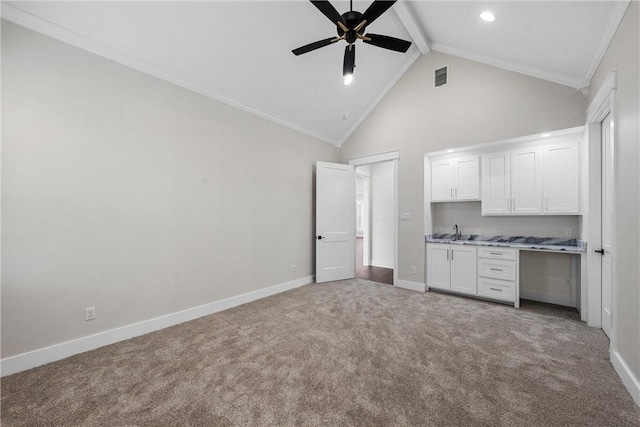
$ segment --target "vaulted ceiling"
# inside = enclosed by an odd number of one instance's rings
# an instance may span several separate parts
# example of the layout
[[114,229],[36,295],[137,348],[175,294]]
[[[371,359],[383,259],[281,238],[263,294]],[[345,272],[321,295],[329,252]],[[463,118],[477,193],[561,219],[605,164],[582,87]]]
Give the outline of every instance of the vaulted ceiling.
[[[2,17],[126,65],[251,112],[332,144],[340,146],[417,58],[434,50],[452,54],[580,89],[587,86],[628,5],[625,1],[400,1],[368,27],[367,31],[413,41],[407,53],[400,53],[357,42],[356,67],[353,84],[343,85],[342,66],[345,42],[339,42],[300,56],[294,56],[291,50],[311,42],[334,36],[337,28],[308,1],[260,1],[158,2],[2,2]],[[349,10],[349,1],[332,1],[340,14]],[[353,1],[353,9],[362,12],[368,8],[370,1]],[[496,16],[495,22],[480,20],[480,13],[488,10]]]

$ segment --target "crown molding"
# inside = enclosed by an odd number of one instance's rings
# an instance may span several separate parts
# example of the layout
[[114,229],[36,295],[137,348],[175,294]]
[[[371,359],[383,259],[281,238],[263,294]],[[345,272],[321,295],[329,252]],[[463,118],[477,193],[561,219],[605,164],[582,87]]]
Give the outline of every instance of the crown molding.
[[617,31],[620,24],[630,3],[630,0],[614,1],[615,9],[608,26],[609,30],[598,46],[596,53],[586,72],[584,80],[590,82],[592,79],[610,44]]
[[506,61],[494,58],[487,55],[481,54],[474,52],[456,48],[434,42],[430,45],[432,50],[468,59],[510,71],[549,81],[566,86],[572,87],[576,89],[580,89],[589,86],[589,81],[580,78],[576,78],[559,73],[554,73],[528,66],[521,65],[510,61]]
[[255,107],[232,100],[222,95],[188,83],[183,80],[162,71],[152,65],[138,59],[116,49],[110,47],[29,13],[17,7],[13,4],[1,1],[0,17],[14,23],[79,48],[162,80],[223,103],[321,141],[335,147],[339,145],[337,141],[325,135],[306,129],[264,112]]

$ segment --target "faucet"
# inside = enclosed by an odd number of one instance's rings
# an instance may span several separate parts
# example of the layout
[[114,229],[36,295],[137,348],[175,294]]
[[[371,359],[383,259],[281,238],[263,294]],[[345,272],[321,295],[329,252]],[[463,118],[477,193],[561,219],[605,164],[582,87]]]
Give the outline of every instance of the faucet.
[[454,237],[453,235],[453,240],[456,241],[461,237],[461,234],[459,232],[459,228],[457,224],[454,224],[453,228],[455,232]]

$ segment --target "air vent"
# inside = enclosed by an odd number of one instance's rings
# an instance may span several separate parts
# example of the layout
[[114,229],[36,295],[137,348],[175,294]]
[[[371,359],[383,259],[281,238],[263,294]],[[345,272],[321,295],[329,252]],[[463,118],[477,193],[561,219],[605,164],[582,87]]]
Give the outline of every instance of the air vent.
[[448,80],[448,66],[446,66],[435,70],[434,75],[434,87],[436,88],[447,84]]

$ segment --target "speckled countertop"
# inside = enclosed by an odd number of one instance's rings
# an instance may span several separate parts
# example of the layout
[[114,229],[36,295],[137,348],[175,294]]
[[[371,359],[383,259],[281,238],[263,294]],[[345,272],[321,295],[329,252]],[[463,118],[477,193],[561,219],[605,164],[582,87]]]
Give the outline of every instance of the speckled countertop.
[[510,247],[520,249],[563,252],[580,253],[586,253],[587,243],[578,239],[572,239],[548,237],[508,236],[500,235],[482,235],[462,234],[458,240],[453,240],[454,234],[433,233],[425,235],[425,242],[430,243],[443,243],[467,245],[482,246],[493,246]]

